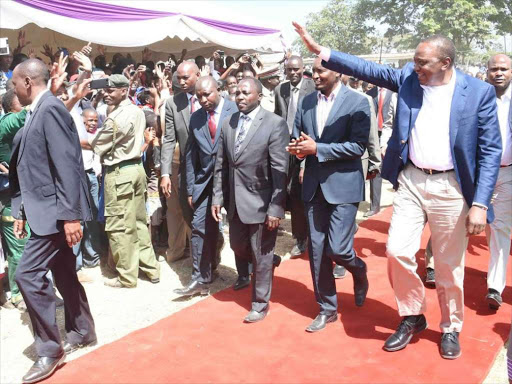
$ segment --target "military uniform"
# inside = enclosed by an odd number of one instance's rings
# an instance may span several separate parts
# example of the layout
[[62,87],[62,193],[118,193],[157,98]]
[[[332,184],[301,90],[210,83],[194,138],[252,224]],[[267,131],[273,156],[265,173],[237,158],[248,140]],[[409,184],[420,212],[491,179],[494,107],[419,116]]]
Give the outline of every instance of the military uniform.
[[[147,217],[145,208],[147,184],[145,171],[141,162],[141,147],[144,141],[145,119],[145,114],[128,100],[123,100],[108,116],[98,134],[90,143],[95,153],[99,155],[105,168],[104,175],[105,227],[116,268],[119,273],[119,282],[126,287],[136,287],[139,267],[155,283],[159,278],[159,268],[152,245],[147,224]],[[110,77],[116,79],[120,75],[114,75]],[[123,82],[117,86],[124,86]]]
[[[23,239],[17,239],[14,234],[13,228],[15,219],[11,216],[11,198],[8,188],[0,192],[0,213],[1,217],[0,224],[0,231],[2,240],[2,244],[8,265],[8,277],[12,303],[16,305],[23,300],[23,299],[15,280],[15,273],[26,243],[31,234],[27,224],[26,228],[28,236]],[[12,144],[15,134],[24,126],[27,110],[25,109],[17,113],[9,113],[0,118],[0,162],[5,162],[9,164],[11,156]]]

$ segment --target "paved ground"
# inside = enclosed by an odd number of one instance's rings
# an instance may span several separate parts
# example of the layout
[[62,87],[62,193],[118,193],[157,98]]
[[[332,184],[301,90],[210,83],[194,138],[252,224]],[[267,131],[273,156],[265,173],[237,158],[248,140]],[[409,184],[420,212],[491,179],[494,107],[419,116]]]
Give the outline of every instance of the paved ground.
[[[140,280],[137,289],[114,289],[103,286],[102,271],[99,267],[86,272],[95,280],[84,284],[96,324],[96,329],[99,342],[97,346],[73,353],[67,360],[72,360],[100,346],[117,340],[131,332],[147,326],[205,298],[196,297],[185,300],[178,299],[172,290],[188,283],[191,271],[190,258],[169,264],[165,262],[161,263],[161,283],[154,285],[148,281]],[[23,375],[30,367],[36,357],[28,314],[13,310],[0,309],[0,383],[19,383]],[[233,254],[227,243],[222,253],[222,263],[219,267],[219,276],[211,287],[213,292],[219,291],[232,285],[236,279],[236,272]],[[507,383],[506,370],[505,347],[496,360],[485,382],[487,384]],[[290,232],[290,222],[286,220],[278,237],[276,253],[288,258],[293,243]],[[393,196],[389,183],[383,185],[383,206],[390,206]],[[57,311],[58,323],[64,329],[64,311],[60,307]],[[368,208],[368,203],[362,203],[358,217],[359,221],[363,220],[362,215]]]

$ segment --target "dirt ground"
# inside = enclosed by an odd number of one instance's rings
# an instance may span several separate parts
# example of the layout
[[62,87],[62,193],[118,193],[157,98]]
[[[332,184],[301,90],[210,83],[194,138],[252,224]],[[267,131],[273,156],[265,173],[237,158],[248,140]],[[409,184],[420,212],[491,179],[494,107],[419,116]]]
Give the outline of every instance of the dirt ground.
[[[94,281],[84,284],[95,321],[98,342],[96,346],[80,350],[67,357],[68,362],[101,346],[119,339],[131,332],[148,326],[188,306],[193,305],[204,298],[198,297],[182,300],[173,293],[173,289],[188,283],[191,275],[191,260],[189,258],[168,264],[164,260],[161,264],[161,283],[153,284],[145,280],[140,280],[137,289],[114,289],[103,286],[104,277],[100,267],[85,270],[87,274]],[[29,317],[27,313],[20,313],[17,309],[9,310],[1,308],[0,313],[0,383],[20,383],[22,377],[31,366],[36,357]],[[230,287],[235,281],[237,276],[235,267],[234,256],[229,246],[227,233],[225,234],[226,244],[222,253],[222,262],[218,269],[218,277],[212,285],[212,293]],[[508,384],[506,366],[506,348],[502,349],[484,383],[489,384]],[[291,236],[290,219],[285,220],[277,240],[276,253],[289,259],[289,251],[294,244]],[[393,196],[390,185],[384,182],[382,201],[383,208],[391,204]],[[59,307],[57,311],[58,325],[64,329],[64,317],[63,308]],[[362,202],[357,220],[363,221],[362,215],[369,207],[368,203]]]

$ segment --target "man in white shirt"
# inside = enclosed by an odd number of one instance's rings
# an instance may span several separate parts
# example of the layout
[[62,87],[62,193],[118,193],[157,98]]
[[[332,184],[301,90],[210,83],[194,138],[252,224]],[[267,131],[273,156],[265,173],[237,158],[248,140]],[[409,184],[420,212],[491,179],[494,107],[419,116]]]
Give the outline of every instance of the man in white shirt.
[[507,266],[511,244],[510,237],[512,225],[512,106],[511,102],[512,82],[511,58],[503,54],[499,54],[492,57],[488,62],[487,81],[494,86],[497,98],[498,116],[501,134],[503,150],[498,177],[493,196],[493,205],[495,209],[495,220],[485,228],[490,252],[489,268],[487,278],[487,285],[488,291],[486,298],[490,308],[496,310],[502,305],[501,295],[506,285]]

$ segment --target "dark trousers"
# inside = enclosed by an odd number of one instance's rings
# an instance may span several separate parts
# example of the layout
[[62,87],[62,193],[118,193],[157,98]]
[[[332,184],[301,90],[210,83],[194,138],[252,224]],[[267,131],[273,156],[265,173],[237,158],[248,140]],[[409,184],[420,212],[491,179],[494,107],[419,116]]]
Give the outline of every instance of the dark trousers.
[[333,261],[337,264],[345,266],[350,272],[357,259],[353,246],[358,203],[342,204],[328,204],[319,186],[313,199],[305,204],[308,218],[310,236],[308,244],[310,264],[316,300],[320,307],[320,314],[330,315],[337,312],[337,298],[335,280],[333,274]]
[[86,343],[96,339],[95,328],[85,291],[83,287],[78,280],[75,269],[75,257],[71,249],[67,244],[64,233],[59,233],[42,237],[33,232],[26,245],[16,273],[16,280],[27,306],[34,332],[36,349],[39,356],[56,357],[62,352],[61,340],[56,320],[56,306],[52,283],[47,277],[48,270],[52,271],[54,281],[64,300],[65,320],[65,327],[67,339],[70,343]]
[[192,279],[202,283],[210,283],[212,279],[212,263],[214,262],[217,251],[219,233],[219,224],[214,219],[211,213],[211,193],[205,193],[198,199],[194,207],[191,236],[191,253],[193,266]]
[[293,237],[299,242],[306,241],[308,232],[307,225],[307,221],[304,204],[302,197],[302,185],[299,181],[300,165],[300,161],[294,156],[290,156],[287,193],[287,210],[289,210],[291,214],[291,224]]
[[[370,210],[376,212],[380,211],[381,192],[382,186],[382,178],[380,172],[379,172],[376,177],[370,180],[370,199],[371,203]],[[379,140],[381,136],[382,130],[378,132]]]
[[273,269],[274,250],[277,234],[277,230],[269,231],[264,223],[256,224],[246,224],[242,223],[236,211],[229,225],[230,241],[231,247],[235,254],[235,258],[237,261],[237,267],[247,268],[244,276],[239,270],[239,275],[247,277],[249,273],[248,268],[248,262],[252,261],[253,273],[252,298],[252,310],[260,312],[266,310],[271,294],[272,287]]

